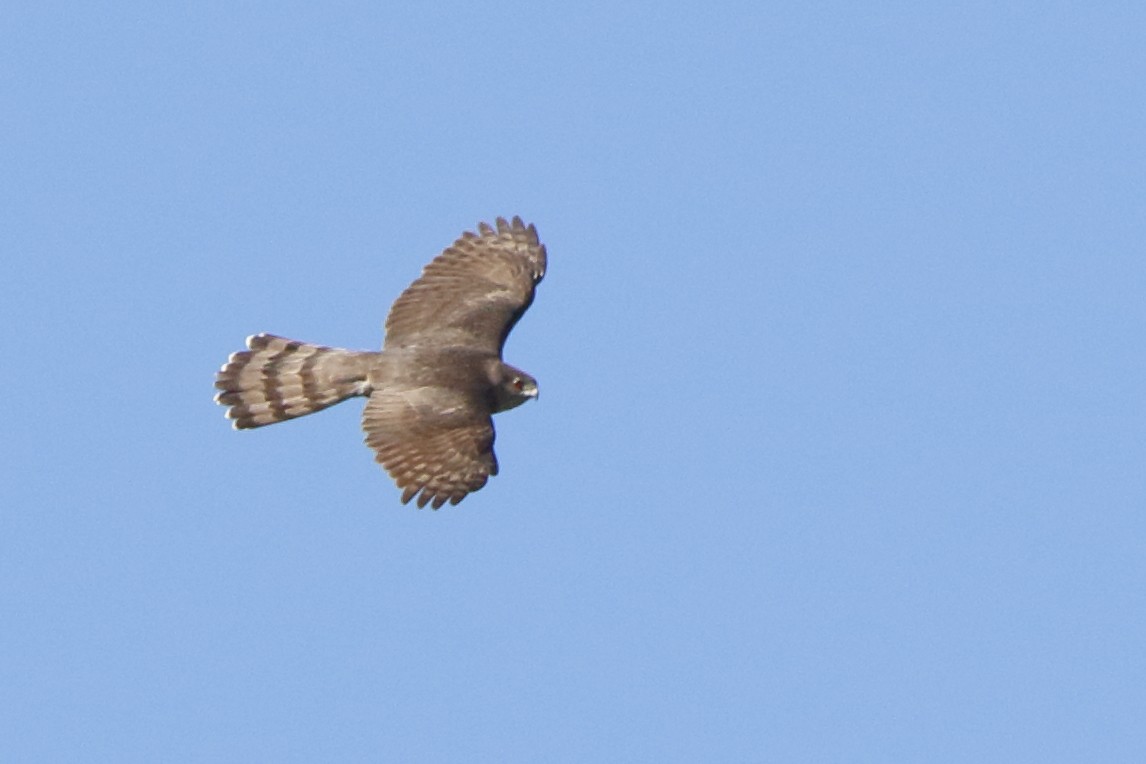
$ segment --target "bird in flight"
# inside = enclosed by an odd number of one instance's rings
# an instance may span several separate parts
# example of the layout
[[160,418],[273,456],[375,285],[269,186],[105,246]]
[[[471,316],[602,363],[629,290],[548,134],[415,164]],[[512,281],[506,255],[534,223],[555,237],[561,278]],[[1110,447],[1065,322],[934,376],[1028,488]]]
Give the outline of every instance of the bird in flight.
[[499,217],[493,226],[481,222],[476,232],[466,232],[425,267],[421,275],[395,300],[385,324],[385,338],[382,351],[354,351],[296,341],[264,333],[247,338],[247,350],[234,353],[216,375],[217,400],[236,429],[256,428],[319,411],[354,396],[367,397],[363,418],[366,442],[402,492],[403,504],[416,498],[418,507],[456,504],[498,472],[492,415],[515,407],[539,395],[535,378],[502,361],[502,350],[508,334],[533,301],[535,289],[545,274],[547,255],[534,227],[515,216],[511,222]]

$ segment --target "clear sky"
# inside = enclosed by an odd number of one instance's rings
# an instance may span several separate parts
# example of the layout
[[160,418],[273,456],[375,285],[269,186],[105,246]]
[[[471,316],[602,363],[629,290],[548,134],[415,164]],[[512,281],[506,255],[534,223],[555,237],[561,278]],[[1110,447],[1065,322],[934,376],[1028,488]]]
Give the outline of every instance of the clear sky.
[[[6,387],[0,423],[0,758],[7,761],[798,762],[1146,762],[1146,10],[1140,2],[796,3],[45,3],[7,7],[0,33],[0,325]],[[539,378],[541,400],[497,417],[500,475],[460,505],[436,512],[408,507],[362,443],[359,401],[263,431],[233,432],[212,399],[214,371],[248,334],[265,331],[329,345],[377,348],[387,307],[436,252],[478,221],[517,214],[538,225],[551,268],[505,357]]]

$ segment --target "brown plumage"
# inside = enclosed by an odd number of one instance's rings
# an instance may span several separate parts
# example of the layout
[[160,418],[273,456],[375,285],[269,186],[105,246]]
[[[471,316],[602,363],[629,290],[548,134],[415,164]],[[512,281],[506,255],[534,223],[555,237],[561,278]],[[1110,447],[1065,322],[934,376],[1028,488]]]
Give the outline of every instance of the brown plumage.
[[368,396],[363,419],[367,443],[402,491],[402,502],[417,498],[418,507],[456,504],[497,473],[492,415],[537,397],[536,380],[501,360],[502,349],[509,332],[529,306],[546,269],[546,251],[535,230],[516,217],[510,222],[498,217],[495,228],[482,222],[476,233],[467,232],[425,267],[422,275],[394,302],[387,320],[383,351],[352,351],[299,342],[267,334],[249,337],[247,350],[233,354],[216,377],[217,398],[238,429],[254,428],[316,412],[353,396]]

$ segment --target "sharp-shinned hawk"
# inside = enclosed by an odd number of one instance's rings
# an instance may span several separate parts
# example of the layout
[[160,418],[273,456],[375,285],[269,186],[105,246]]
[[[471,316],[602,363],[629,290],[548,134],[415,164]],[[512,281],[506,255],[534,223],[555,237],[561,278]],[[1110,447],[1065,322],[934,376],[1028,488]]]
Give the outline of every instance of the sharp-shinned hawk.
[[482,222],[476,232],[467,232],[435,258],[393,304],[387,319],[383,351],[354,351],[305,343],[263,333],[247,338],[247,350],[234,353],[218,373],[216,401],[226,407],[236,429],[254,428],[310,414],[357,395],[368,397],[363,418],[366,442],[401,490],[404,503],[416,497],[418,506],[454,504],[485,485],[489,476],[497,474],[492,414],[510,409],[539,394],[534,377],[501,361],[502,348],[510,331],[529,306],[546,269],[546,252],[534,228],[516,217],[510,222],[498,217],[495,228]]

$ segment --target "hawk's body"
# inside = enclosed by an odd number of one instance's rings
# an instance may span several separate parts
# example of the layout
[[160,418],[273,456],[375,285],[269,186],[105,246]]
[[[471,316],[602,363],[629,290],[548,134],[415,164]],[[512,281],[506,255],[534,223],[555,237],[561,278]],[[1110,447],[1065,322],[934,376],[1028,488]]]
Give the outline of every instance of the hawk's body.
[[236,428],[253,428],[312,413],[354,396],[368,396],[363,421],[367,443],[402,490],[404,503],[417,496],[418,506],[456,504],[498,472],[491,414],[510,409],[537,395],[536,382],[529,375],[501,361],[502,348],[510,330],[531,303],[546,266],[546,252],[533,226],[498,218],[495,229],[482,223],[476,233],[467,232],[426,267],[422,275],[395,301],[387,320],[383,351],[353,351],[308,344],[261,333],[247,339],[249,350],[235,353],[217,375],[217,401],[226,406]]

